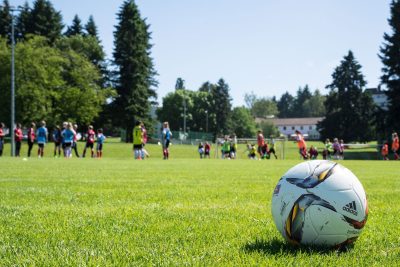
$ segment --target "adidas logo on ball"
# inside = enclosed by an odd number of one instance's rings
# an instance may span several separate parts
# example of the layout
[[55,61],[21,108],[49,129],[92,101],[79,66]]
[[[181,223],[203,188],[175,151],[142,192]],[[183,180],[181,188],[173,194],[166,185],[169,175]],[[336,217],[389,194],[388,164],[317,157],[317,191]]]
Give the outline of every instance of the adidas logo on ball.
[[348,203],[347,205],[343,206],[343,210],[353,214],[356,216],[357,216],[358,212],[357,213],[356,205],[355,201]]

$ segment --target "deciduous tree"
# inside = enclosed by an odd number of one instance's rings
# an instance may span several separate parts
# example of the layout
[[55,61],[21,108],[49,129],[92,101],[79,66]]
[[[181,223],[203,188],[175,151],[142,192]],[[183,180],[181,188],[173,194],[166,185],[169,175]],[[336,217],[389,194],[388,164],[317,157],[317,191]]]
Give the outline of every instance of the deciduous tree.
[[[97,117],[107,99],[112,93],[110,89],[105,90],[98,86],[97,81],[100,77],[98,70],[85,56],[81,55],[70,49],[64,51],[48,45],[44,37],[36,36],[16,45],[15,61],[16,77],[16,121],[26,124],[32,121],[38,121],[45,119],[51,125],[67,119],[82,124],[89,124]],[[5,39],[0,39],[0,70],[3,74],[0,78],[1,97],[0,102],[0,117],[8,119],[10,108],[10,75],[10,52]]]
[[241,138],[245,138],[254,137],[256,134],[256,126],[255,121],[250,112],[246,107],[236,107],[232,109],[231,120],[231,132],[236,134],[237,137]]

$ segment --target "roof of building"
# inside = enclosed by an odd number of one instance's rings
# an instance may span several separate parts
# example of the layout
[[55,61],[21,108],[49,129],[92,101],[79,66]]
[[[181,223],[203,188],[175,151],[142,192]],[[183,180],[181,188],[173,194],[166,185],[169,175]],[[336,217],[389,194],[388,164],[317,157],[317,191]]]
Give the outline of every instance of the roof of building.
[[323,120],[325,118],[321,117],[312,117],[308,118],[276,118],[268,119],[260,118],[256,118],[256,122],[258,123],[264,121],[268,121],[272,122],[275,126],[286,126],[305,125],[316,125],[318,122]]
[[365,92],[369,93],[373,95],[380,95],[385,94],[385,91],[381,90],[379,86],[378,88],[369,88],[365,89]]

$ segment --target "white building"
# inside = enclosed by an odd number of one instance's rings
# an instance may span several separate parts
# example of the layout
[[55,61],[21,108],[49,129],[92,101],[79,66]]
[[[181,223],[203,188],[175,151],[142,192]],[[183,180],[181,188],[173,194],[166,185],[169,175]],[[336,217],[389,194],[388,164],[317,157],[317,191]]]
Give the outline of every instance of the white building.
[[377,88],[371,88],[364,90],[367,92],[371,94],[373,101],[376,105],[384,110],[388,110],[388,98],[384,91],[379,87]]
[[312,117],[310,118],[281,118],[263,119],[257,118],[256,121],[260,122],[264,120],[272,122],[278,129],[281,134],[289,138],[294,134],[297,129],[299,131],[309,139],[316,140],[320,138],[320,134],[317,128],[317,123],[323,120],[323,117]]

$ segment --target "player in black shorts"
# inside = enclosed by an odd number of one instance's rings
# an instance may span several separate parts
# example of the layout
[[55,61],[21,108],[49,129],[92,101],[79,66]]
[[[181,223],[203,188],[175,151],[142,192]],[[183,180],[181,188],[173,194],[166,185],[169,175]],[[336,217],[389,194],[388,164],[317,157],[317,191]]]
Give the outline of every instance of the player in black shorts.
[[62,139],[61,134],[61,130],[59,126],[57,125],[56,125],[53,131],[52,138],[53,136],[54,148],[54,157],[56,157],[57,156],[57,152],[58,150],[58,157],[60,157],[61,153],[61,143]]

